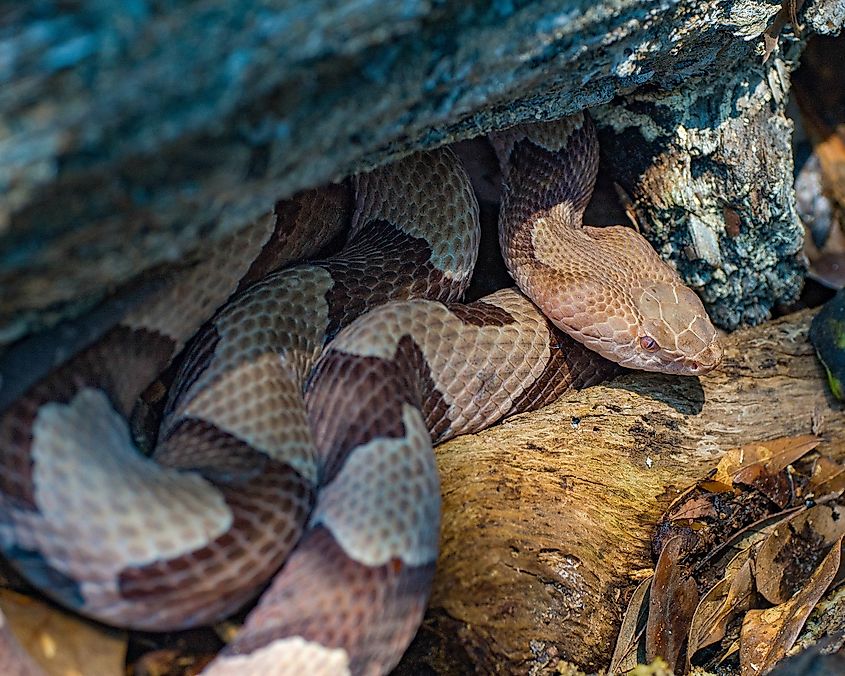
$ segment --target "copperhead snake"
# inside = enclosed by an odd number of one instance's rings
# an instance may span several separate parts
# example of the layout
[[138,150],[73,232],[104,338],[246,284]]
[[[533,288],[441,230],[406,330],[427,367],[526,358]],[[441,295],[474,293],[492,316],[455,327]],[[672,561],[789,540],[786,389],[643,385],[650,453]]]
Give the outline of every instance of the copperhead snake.
[[[456,435],[477,431],[515,413],[530,410],[603,378],[616,365],[686,375],[703,374],[719,364],[722,349],[702,303],[638,233],[626,227],[591,228],[581,222],[597,173],[598,146],[592,121],[583,113],[560,121],[515,127],[491,137],[504,173],[499,237],[507,267],[521,290],[505,289],[466,306],[459,303],[475,264],[479,235],[477,203],[462,165],[448,148],[421,153],[339,184],[300,194],[210,252],[202,262],[180,274],[155,300],[131,311],[113,329],[33,386],[0,417],[0,541],[6,559],[32,583],[64,606],[106,623],[147,630],[177,629],[222,619],[264,591],[239,635],[206,670],[208,674],[380,674],[395,666],[422,619],[438,549],[439,485],[432,446]],[[128,423],[139,396],[186,345],[150,457],[138,452]],[[290,266],[313,255],[351,222],[343,251],[325,260]]]

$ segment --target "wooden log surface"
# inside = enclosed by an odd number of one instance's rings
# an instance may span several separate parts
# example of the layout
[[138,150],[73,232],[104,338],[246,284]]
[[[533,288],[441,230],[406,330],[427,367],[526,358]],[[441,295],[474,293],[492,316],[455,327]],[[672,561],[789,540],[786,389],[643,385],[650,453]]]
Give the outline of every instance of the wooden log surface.
[[434,590],[424,626],[396,673],[420,673],[425,664],[437,673],[554,673],[559,661],[567,660],[590,672],[607,665],[621,616],[633,586],[651,571],[650,541],[654,523],[678,492],[705,474],[725,449],[752,441],[817,431],[825,440],[818,450],[841,459],[845,456],[845,412],[829,393],[807,335],[813,312],[805,311],[727,337],[723,366],[702,378],[684,378],[629,372],[608,383],[575,393],[544,409],[512,419],[482,433],[458,438],[437,448],[444,500],[441,550]]

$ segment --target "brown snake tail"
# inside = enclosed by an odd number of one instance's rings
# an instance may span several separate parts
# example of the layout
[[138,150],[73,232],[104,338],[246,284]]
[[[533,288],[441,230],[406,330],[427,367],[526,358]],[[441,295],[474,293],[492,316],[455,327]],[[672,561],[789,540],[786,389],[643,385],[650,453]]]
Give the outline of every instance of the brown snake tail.
[[[344,183],[301,194],[218,247],[95,342],[35,384],[0,417],[0,544],[7,559],[38,588],[68,607],[104,622],[146,630],[175,629],[216,621],[262,594],[237,638],[207,667],[208,674],[380,674],[394,667],[422,620],[437,555],[441,496],[432,445],[551,402],[568,390],[598,382],[621,365],[685,374],[702,373],[716,366],[722,353],[701,302],[639,236],[628,228],[588,228],[580,220],[595,183],[597,143],[589,117],[580,116],[507,131],[494,138],[505,178],[500,234],[507,265],[522,290],[502,290],[469,305],[457,304],[469,282],[478,250],[478,209],[467,176],[451,150],[421,153]],[[150,456],[138,452],[130,423],[138,398],[186,344]],[[349,224],[348,244],[332,259],[288,266],[312,255]],[[23,662],[4,649],[0,640],[0,664]]]

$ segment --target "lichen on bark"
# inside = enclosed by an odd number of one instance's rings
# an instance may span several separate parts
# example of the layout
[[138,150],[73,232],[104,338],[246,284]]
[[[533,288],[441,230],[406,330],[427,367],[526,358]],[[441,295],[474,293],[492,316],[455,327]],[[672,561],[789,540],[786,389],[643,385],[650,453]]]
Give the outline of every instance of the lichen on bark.
[[[713,82],[756,65],[762,48],[762,34],[782,5],[778,0],[601,0],[499,0],[495,2],[338,0],[209,0],[201,3],[15,2],[0,12],[0,284],[0,346],[81,312],[142,274],[182,260],[204,243],[228,235],[295,191],[394,160],[410,152],[476,136],[520,122],[559,117],[648,87],[671,92],[694,78]],[[766,275],[783,274],[787,288],[793,271],[763,262],[763,270],[746,278],[730,273],[722,287],[708,280],[702,289],[723,325],[758,320],[786,292],[765,281]],[[843,0],[808,0],[800,14],[809,31],[835,32],[843,25]],[[757,300],[730,300],[753,281]],[[789,195],[776,195],[771,210],[790,211]]]
[[795,63],[778,55],[767,63],[743,64],[715,78],[696,78],[671,91],[642,89],[598,109],[603,153],[613,175],[630,199],[639,227],[664,257],[672,260],[684,279],[700,293],[714,320],[725,328],[756,324],[771,316],[774,307],[795,301],[802,287],[805,265],[802,255],[803,229],[795,209],[791,144],[792,123],[785,113],[790,71]]

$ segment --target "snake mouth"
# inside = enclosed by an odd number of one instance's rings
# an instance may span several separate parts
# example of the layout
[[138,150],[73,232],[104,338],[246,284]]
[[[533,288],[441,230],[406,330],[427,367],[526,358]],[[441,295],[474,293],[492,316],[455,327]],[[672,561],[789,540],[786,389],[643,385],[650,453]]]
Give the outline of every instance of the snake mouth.
[[[651,355],[651,359],[643,359],[642,351],[630,354],[620,359],[618,355],[609,352],[608,358],[624,367],[644,371],[685,376],[700,376],[708,373],[716,368],[721,362],[723,351],[722,346],[715,341],[694,355],[673,353],[675,354]],[[592,349],[596,349],[593,345],[587,344]]]
[[715,369],[721,362],[723,355],[723,348],[718,340],[713,340],[705,349],[686,361],[687,368],[696,375],[705,374]]

